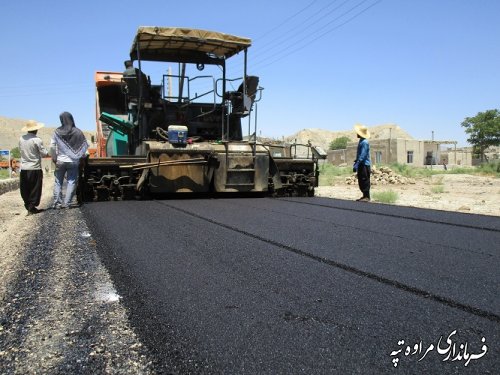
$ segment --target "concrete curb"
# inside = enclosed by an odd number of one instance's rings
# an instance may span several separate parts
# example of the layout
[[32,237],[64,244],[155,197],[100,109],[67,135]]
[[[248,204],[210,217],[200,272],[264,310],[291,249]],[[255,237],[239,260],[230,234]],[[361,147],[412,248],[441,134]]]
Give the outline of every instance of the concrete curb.
[[19,178],[10,178],[8,179],[0,180],[0,195],[14,190],[19,189]]

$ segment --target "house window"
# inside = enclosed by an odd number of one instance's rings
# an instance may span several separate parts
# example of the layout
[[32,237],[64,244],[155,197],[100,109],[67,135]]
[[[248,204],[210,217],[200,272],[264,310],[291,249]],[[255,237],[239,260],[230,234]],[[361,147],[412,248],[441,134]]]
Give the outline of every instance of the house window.
[[412,164],[413,162],[413,151],[407,151],[407,162],[408,164]]
[[377,164],[381,164],[382,162],[382,151],[376,151],[375,154],[375,163]]

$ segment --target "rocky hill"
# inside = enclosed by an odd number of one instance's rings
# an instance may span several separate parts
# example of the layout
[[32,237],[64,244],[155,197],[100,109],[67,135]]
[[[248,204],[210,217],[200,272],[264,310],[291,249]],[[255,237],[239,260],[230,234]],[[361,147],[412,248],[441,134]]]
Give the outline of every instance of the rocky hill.
[[[18,146],[18,142],[21,135],[25,133],[21,130],[25,125],[27,121],[26,119],[12,119],[0,116],[0,149],[5,150],[10,150]],[[44,145],[48,148],[50,144],[50,140],[56,128],[57,127],[50,127],[46,126],[38,131],[38,135],[43,141]],[[94,133],[93,132],[83,131],[90,144],[91,137]]]
[[[285,141],[292,142],[295,140],[299,143],[306,143],[309,139],[313,145],[322,147],[324,150],[328,150],[330,144],[334,139],[346,136],[354,142],[357,141],[356,134],[353,129],[338,131],[333,131],[321,129],[304,129],[290,136],[285,137]],[[413,137],[400,127],[394,124],[386,124],[382,125],[368,127],[371,134],[371,139],[379,139],[398,138],[413,139]]]
[[[286,137],[284,141],[291,142],[295,140],[299,143],[305,143],[309,140],[315,145],[322,147],[325,151],[329,149],[329,145],[334,139],[345,136],[349,137],[353,142],[356,141],[356,135],[353,129],[338,131],[333,131],[321,129],[304,129],[294,134]],[[0,149],[11,149],[17,146],[19,138],[23,133],[21,129],[25,124],[27,120],[21,119],[11,119],[0,116]],[[369,127],[371,134],[371,139],[403,138],[410,139],[414,138],[404,130],[395,124],[385,124],[376,126]],[[42,139],[47,147],[50,143],[50,139],[56,127],[46,127],[39,130],[38,134]],[[95,133],[83,131],[90,143],[90,138]]]

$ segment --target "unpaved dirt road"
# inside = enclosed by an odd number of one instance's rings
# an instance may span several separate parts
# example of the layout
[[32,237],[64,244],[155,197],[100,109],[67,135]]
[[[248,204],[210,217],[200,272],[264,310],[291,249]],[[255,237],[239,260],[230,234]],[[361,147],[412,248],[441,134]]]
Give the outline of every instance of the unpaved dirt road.
[[[34,215],[27,216],[18,190],[0,195],[0,374],[150,374],[152,365],[148,358],[148,354],[129,325],[126,311],[121,304],[108,274],[98,258],[95,244],[79,209],[51,210]],[[49,206],[54,178],[45,177],[41,209]]]

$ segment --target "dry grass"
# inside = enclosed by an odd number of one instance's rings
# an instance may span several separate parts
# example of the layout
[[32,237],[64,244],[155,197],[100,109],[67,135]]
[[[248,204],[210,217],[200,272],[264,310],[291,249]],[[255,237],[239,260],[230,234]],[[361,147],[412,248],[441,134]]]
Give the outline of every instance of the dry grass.
[[372,195],[375,201],[382,203],[392,204],[396,203],[399,197],[398,193],[395,192],[391,190],[387,190],[389,191],[374,192]]
[[431,192],[435,194],[441,194],[445,192],[444,187],[443,185],[436,185],[431,188]]

